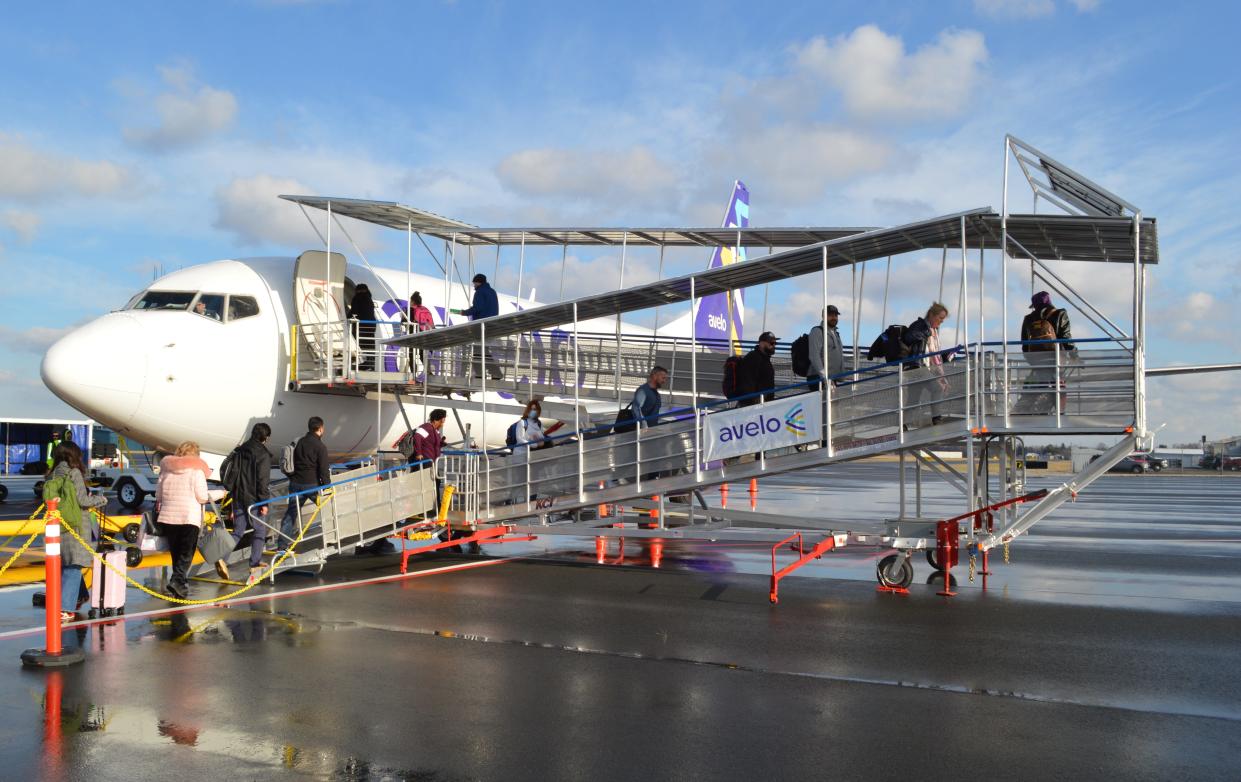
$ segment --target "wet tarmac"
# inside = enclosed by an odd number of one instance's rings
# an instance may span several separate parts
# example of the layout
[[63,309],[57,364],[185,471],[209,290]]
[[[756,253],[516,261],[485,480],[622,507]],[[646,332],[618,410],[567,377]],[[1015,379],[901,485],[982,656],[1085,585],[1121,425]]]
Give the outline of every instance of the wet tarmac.
[[[355,557],[335,563],[317,577],[289,575],[228,605],[170,614],[132,588],[126,621],[78,625],[65,638],[87,650],[87,662],[56,674],[20,670],[18,653],[41,642],[28,587],[0,591],[0,656],[13,664],[0,689],[10,706],[0,728],[3,778],[156,779],[215,777],[234,779],[628,779],[1015,778],[1238,779],[1241,770],[1234,748],[1241,740],[1241,483],[1225,476],[1107,476],[1013,547],[1009,565],[996,556],[986,591],[959,572],[958,598],[938,598],[922,562],[910,595],[876,593],[873,549],[833,553],[782,582],[779,606],[767,600],[770,550],[723,545],[668,545],[654,570],[649,544],[610,545],[605,566],[594,565],[594,542],[550,540],[491,547],[484,559],[439,554],[412,561],[419,573],[397,578],[395,556]],[[872,526],[896,514],[895,465],[869,464],[834,469],[831,476],[763,481],[759,510],[787,509],[812,526]],[[928,511],[952,511],[951,490],[928,481]],[[220,585],[198,583],[195,598],[218,593]]]

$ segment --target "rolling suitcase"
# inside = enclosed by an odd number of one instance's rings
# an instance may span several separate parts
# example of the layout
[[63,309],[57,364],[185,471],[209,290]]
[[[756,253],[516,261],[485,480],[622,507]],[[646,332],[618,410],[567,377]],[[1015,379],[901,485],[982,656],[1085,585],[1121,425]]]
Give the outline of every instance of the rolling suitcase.
[[[101,552],[93,564],[92,581],[90,592],[90,607],[88,615],[91,618],[123,615],[126,596],[126,581],[123,575],[127,570],[126,552],[121,550]],[[104,566],[99,559],[106,559],[111,568]]]

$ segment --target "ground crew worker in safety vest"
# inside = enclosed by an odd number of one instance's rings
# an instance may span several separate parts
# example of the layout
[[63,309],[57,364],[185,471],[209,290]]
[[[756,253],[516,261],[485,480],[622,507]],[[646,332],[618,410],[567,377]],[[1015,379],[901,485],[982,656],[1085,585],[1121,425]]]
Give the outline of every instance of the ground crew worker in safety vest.
[[55,433],[52,441],[47,445],[46,458],[46,462],[49,471],[53,465],[55,448],[63,442],[72,442],[72,433],[70,429],[65,429],[64,431]]

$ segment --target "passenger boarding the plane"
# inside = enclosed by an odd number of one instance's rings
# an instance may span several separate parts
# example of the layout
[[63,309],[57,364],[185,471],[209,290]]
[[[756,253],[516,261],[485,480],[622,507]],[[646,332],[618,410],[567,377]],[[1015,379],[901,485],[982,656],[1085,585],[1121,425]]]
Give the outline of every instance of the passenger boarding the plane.
[[349,318],[358,321],[357,325],[360,355],[359,360],[359,369],[364,371],[374,369],[375,350],[376,314],[374,301],[368,286],[362,282],[356,286],[354,295],[349,306]]
[[547,447],[553,444],[547,438],[540,420],[541,414],[541,404],[536,400],[530,400],[524,409],[521,420],[516,423],[515,434],[516,443],[519,447],[515,451],[526,451],[530,449]]
[[935,302],[929,307],[925,316],[916,320],[906,329],[904,340],[912,356],[921,356],[906,376],[908,382],[913,390],[913,402],[911,416],[914,421],[924,423],[929,415],[931,425],[939,424],[943,420],[938,406],[949,390],[949,384],[944,375],[944,360],[939,339],[939,328],[950,313],[943,303]]
[[[498,297],[484,274],[478,273],[472,279],[474,294],[471,308],[463,310],[451,310],[451,312],[468,316],[472,320],[478,320],[499,315]],[[492,380],[499,380],[503,378],[503,371],[493,357],[490,350],[485,350],[486,368]],[[473,371],[474,377],[481,377],[483,369],[482,363],[479,359],[479,349],[477,345],[473,349],[474,358]]]
[[641,421],[648,427],[657,423],[654,419],[659,413],[662,402],[659,390],[668,384],[669,370],[657,365],[649,372],[647,382],[635,390],[630,406],[623,409],[618,416],[614,432],[633,431],[634,425],[623,426],[624,421]]
[[[844,366],[842,342],[837,327],[839,320],[839,309],[834,305],[827,305],[826,310],[826,321],[813,327],[809,332],[808,351],[810,370],[806,379],[811,382],[822,380],[824,377],[833,378],[844,372]],[[827,366],[824,368],[824,343],[826,337]],[[833,379],[832,384],[836,385],[837,381]]]

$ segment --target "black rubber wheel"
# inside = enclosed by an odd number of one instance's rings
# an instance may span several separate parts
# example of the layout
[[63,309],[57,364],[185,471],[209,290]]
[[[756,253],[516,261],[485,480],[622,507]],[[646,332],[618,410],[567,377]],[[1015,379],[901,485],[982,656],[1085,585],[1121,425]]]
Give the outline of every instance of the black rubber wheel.
[[115,615],[115,609],[110,608],[106,608],[101,611],[102,617],[111,617]]
[[135,481],[131,478],[124,478],[116,484],[116,494],[118,502],[124,507],[131,510],[135,510],[142,506],[145,496],[145,492],[141,490]]
[[[926,582],[929,585],[938,585],[943,583],[943,570],[936,570],[929,575]],[[949,582],[950,588],[956,588],[957,582],[955,575],[949,574]]]
[[0,502],[6,501],[8,494],[8,489],[4,485],[0,485]]
[[937,559],[937,548],[927,548],[925,551],[925,556],[928,563],[934,570],[939,570],[940,566]]
[[126,563],[128,568],[136,568],[142,563],[144,556],[142,551],[135,547],[130,547],[126,549]]
[[887,587],[906,588],[913,582],[913,568],[908,558],[902,553],[895,553],[882,558],[877,565],[876,572],[877,578],[880,584]]
[[1131,470],[1131,473],[1135,474],[1139,474],[1143,472],[1143,469],[1141,465],[1134,465]]
[[122,530],[122,536],[125,541],[132,544],[136,544],[138,542],[140,531],[140,526],[136,523],[131,523],[126,525]]
[[97,618],[98,614],[97,609],[91,608],[88,612],[88,618],[93,619]]
[[33,489],[33,493],[36,499],[42,499],[43,497],[42,493],[44,482],[43,480],[38,480],[34,485]]
[[124,607],[120,607],[115,610],[115,614],[116,616],[120,616],[124,615],[125,611]]

